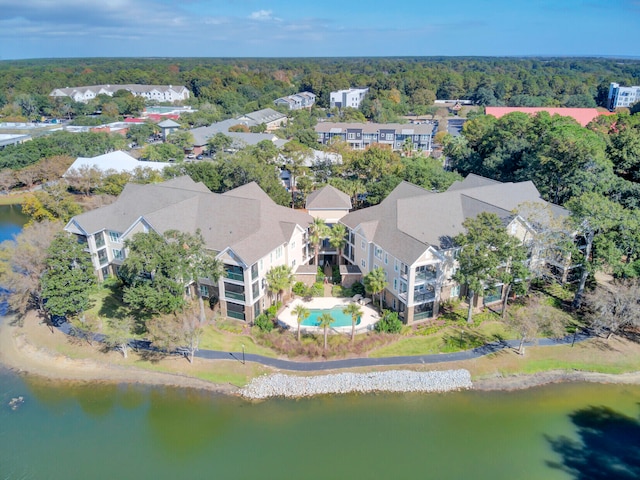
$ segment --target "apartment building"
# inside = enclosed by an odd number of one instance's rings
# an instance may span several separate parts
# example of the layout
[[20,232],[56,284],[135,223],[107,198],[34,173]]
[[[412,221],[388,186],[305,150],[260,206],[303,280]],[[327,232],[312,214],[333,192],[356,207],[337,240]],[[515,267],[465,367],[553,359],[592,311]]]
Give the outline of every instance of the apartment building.
[[431,152],[435,132],[433,124],[404,124],[350,123],[320,122],[315,126],[318,142],[324,145],[328,145],[337,140],[345,141],[352,149],[361,150],[373,144],[388,145],[391,149],[399,151],[406,150]]
[[[452,278],[456,268],[454,237],[464,231],[462,224],[466,218],[473,218],[482,212],[495,213],[501,218],[509,233],[528,244],[537,232],[527,220],[515,212],[518,207],[526,203],[552,209],[555,214],[567,216],[568,211],[544,201],[532,182],[502,183],[470,174],[464,181],[454,183],[446,192],[433,193],[403,181],[381,204],[349,213],[340,220],[348,229],[348,241],[342,255],[349,264],[359,267],[363,276],[375,268],[384,270],[388,282],[382,298],[387,308],[398,311],[404,322],[409,324],[437,316],[440,302],[456,298],[465,293]],[[490,285],[486,292],[477,296],[478,305],[501,301],[503,285]],[[546,261],[538,253],[532,252],[531,263]]]
[[105,85],[85,86],[61,88],[54,89],[49,95],[53,97],[69,97],[76,102],[87,103],[91,100],[102,94],[112,96],[116,92],[120,90],[124,90],[128,91],[134,95],[144,97],[147,101],[166,102],[170,102],[186,100],[190,97],[190,91],[184,86],[162,85],[148,85],[127,84],[123,85]]
[[301,92],[299,93],[279,98],[274,101],[275,106],[284,106],[291,110],[298,110],[307,108],[311,108],[315,103],[316,99],[316,95],[310,92]]
[[616,108],[629,107],[640,100],[640,86],[623,87],[616,83],[612,82],[609,89],[607,101],[607,108],[610,110],[615,110]]
[[275,204],[257,184],[253,182],[222,194],[211,193],[202,183],[196,183],[188,177],[181,177],[163,183],[146,185],[128,184],[113,204],[75,216],[66,225],[65,230],[76,235],[90,252],[95,271],[100,280],[116,274],[126,257],[125,241],[137,233],[153,231],[162,234],[170,229],[193,233],[200,231],[207,247],[223,263],[224,273],[216,284],[205,278],[196,280],[201,296],[219,298],[222,315],[250,322],[270,304],[265,275],[273,266],[288,265],[294,270],[309,262],[308,227],[313,218],[308,214]]
[[362,101],[368,92],[370,88],[351,88],[351,89],[335,91],[336,92],[330,92],[330,108],[344,108],[348,107],[358,109]]

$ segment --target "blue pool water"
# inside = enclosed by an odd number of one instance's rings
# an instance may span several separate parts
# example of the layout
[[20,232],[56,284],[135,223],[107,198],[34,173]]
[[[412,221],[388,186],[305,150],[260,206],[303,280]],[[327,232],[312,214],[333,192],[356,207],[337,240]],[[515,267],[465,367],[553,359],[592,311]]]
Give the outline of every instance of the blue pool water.
[[[319,326],[318,318],[325,312],[329,312],[335,320],[331,325],[331,327],[344,327],[352,325],[352,321],[351,316],[343,313],[342,308],[337,306],[330,309],[310,309],[310,316],[301,323],[302,326]],[[360,323],[361,319],[359,317],[356,326]]]

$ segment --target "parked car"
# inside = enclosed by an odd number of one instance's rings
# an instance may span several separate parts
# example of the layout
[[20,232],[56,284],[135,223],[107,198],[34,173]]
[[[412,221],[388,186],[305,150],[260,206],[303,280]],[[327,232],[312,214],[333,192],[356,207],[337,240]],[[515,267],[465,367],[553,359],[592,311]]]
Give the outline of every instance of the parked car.
[[193,153],[187,155],[188,160],[189,159],[192,159],[196,158],[195,154],[191,154]]
[[201,160],[204,158],[202,154],[200,154],[196,156],[196,159]]

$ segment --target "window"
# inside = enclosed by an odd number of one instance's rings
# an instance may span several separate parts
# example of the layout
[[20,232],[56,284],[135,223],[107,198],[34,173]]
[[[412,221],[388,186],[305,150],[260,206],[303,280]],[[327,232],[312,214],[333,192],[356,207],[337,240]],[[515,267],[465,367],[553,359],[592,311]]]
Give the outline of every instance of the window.
[[361,249],[364,250],[365,250],[365,242],[363,239],[361,242]]
[[355,134],[353,133],[348,133],[347,138],[351,140],[355,139]]
[[399,269],[399,263],[397,259],[396,259],[394,263],[394,270],[397,272]]
[[383,252],[381,248],[377,246],[374,246],[374,256],[379,259],[380,259],[381,261]]
[[385,251],[384,256],[384,262],[386,266],[388,263],[388,255]]
[[105,267],[101,269],[103,279],[107,279],[110,275],[109,268],[107,267]]
[[450,298],[458,298],[460,295],[460,285],[456,285],[451,288]]
[[124,260],[124,254],[123,250],[119,249],[112,249],[113,257],[116,260]]
[[394,291],[397,291],[398,287],[397,282],[398,284],[397,278],[394,278],[393,287]]
[[514,222],[512,222],[510,226],[510,231],[511,235],[515,235],[517,231],[517,224]]
[[202,283],[199,287],[200,292],[200,296],[204,298],[209,298],[209,289],[207,285],[202,285]]
[[111,242],[115,243],[119,243],[121,242],[120,235],[118,232],[110,231],[109,232],[109,237]]
[[366,268],[366,263],[365,259],[361,259],[361,266],[364,268]]
[[107,249],[102,249],[98,251],[98,257],[99,263],[100,265],[104,265],[108,263]]
[[94,235],[96,248],[99,248],[105,245],[105,243],[104,232],[100,232]]
[[296,244],[294,240],[292,243],[291,241],[290,248],[292,250],[294,250],[296,248]]

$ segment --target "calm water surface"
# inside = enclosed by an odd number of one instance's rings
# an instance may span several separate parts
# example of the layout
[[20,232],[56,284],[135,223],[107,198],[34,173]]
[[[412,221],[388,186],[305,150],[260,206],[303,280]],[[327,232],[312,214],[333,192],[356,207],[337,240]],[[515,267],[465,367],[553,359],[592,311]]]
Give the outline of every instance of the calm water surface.
[[[0,478],[69,479],[155,478],[160,479],[193,478],[250,479],[404,478],[463,479],[560,479],[577,478],[547,464],[563,460],[549,442],[564,435],[577,440],[576,426],[568,415],[591,406],[606,406],[630,418],[631,433],[615,431],[613,435],[630,447],[640,448],[637,419],[640,387],[581,384],[552,386],[512,393],[487,393],[465,392],[442,395],[355,395],[298,400],[277,400],[255,403],[193,391],[132,386],[103,386],[56,383],[0,372]],[[26,402],[14,412],[7,405],[9,399],[22,394]]]
[[[188,390],[131,386],[80,385],[18,376],[0,368],[0,478],[49,480],[128,479],[401,479],[545,480],[594,478],[587,469],[627,468],[631,475],[621,476],[622,469],[597,478],[640,478],[640,453],[639,417],[640,386],[616,386],[588,384],[557,385],[510,393],[461,392],[442,395],[354,395],[297,400],[275,400],[257,403]],[[0,240],[12,237],[25,221],[16,207],[0,207]],[[579,461],[577,472],[568,473],[556,467],[563,462],[563,450]],[[23,396],[25,403],[14,411],[8,405],[12,397]],[[619,451],[630,452],[630,457],[615,463],[612,459]],[[601,416],[589,408],[601,406],[612,410]]]

